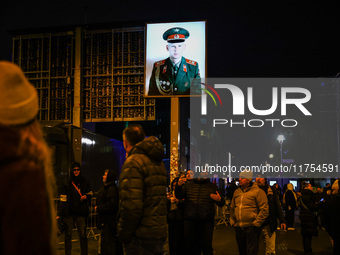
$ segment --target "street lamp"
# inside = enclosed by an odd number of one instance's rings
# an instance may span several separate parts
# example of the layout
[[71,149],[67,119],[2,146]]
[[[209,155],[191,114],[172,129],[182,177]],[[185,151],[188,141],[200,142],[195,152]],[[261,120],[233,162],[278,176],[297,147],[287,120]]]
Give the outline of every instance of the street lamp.
[[282,146],[283,142],[285,139],[284,135],[279,135],[277,138],[278,142],[280,143],[280,147],[281,161],[281,167],[283,162],[282,153]]

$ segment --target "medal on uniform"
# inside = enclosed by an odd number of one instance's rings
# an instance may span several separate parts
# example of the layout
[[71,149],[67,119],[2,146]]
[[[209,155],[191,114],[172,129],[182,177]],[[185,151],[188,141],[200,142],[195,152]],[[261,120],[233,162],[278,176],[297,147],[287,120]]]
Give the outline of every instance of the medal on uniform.
[[164,66],[163,69],[163,73],[165,73],[167,69],[167,66]]
[[187,72],[187,67],[184,63],[183,65],[183,71],[186,72]]

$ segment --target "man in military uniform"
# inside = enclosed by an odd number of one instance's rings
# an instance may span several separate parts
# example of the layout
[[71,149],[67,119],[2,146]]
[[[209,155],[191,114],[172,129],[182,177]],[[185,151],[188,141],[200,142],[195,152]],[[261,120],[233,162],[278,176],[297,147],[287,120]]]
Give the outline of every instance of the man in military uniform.
[[149,84],[149,89],[148,96],[157,95],[190,95],[190,86],[193,82],[195,77],[195,81],[200,79],[199,67],[197,62],[192,60],[187,59],[182,56],[186,46],[185,41],[190,35],[186,29],[178,27],[174,27],[166,31],[163,35],[163,39],[167,41],[166,49],[169,53],[169,57],[167,59],[159,61],[154,64],[152,73]]

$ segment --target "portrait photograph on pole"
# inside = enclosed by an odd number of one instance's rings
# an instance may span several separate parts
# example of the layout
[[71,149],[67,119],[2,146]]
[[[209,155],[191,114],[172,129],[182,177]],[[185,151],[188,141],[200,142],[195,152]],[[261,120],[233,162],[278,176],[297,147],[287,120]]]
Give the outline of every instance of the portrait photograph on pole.
[[200,79],[206,77],[206,21],[195,21],[191,22],[154,23],[146,23],[145,78],[145,97],[161,97],[188,96],[195,94],[200,94],[200,86],[196,86],[197,93],[193,89],[193,84],[199,84]]

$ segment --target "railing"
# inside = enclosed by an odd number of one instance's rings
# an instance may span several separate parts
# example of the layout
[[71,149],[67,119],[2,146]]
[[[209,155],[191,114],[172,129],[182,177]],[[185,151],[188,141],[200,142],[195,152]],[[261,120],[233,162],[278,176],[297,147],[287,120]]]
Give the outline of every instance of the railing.
[[[94,196],[91,200],[89,210],[89,214],[87,220],[87,225],[86,229],[87,231],[87,236],[88,238],[91,237],[97,240],[97,238],[100,238],[100,234],[97,234],[93,231],[97,229],[97,215],[98,215],[95,211],[96,202],[96,198]],[[55,211],[57,215],[57,213],[59,204],[59,198],[54,198]],[[75,229],[76,231],[76,228]]]
[[230,205],[231,201],[228,199],[227,198],[225,204],[223,207],[219,207],[216,205],[215,215],[215,219],[219,219],[219,220],[216,224],[216,226],[219,225],[225,224],[227,227],[230,226]]
[[93,237],[96,241],[98,237],[99,238],[100,238],[100,234],[95,234],[94,229],[97,229],[97,217],[98,215],[96,211],[95,210],[96,202],[97,204],[96,198],[92,198],[91,201],[89,213],[89,215],[87,219],[87,237]]
[[[87,228],[86,226],[87,233],[87,237],[90,238],[90,237],[100,241],[100,234],[96,234],[95,231],[97,228],[97,217],[98,215],[96,211],[95,213],[95,208],[97,201],[95,197],[93,197],[90,204],[89,211],[89,215],[87,219]],[[229,212],[230,200],[226,200],[226,204],[222,207],[217,207],[219,206],[215,205],[215,219],[219,219],[219,220],[216,225],[224,224],[227,225],[229,224]],[[58,210],[59,202],[60,198],[54,198],[55,209],[56,213]],[[76,230],[76,226],[75,229],[73,230]]]

